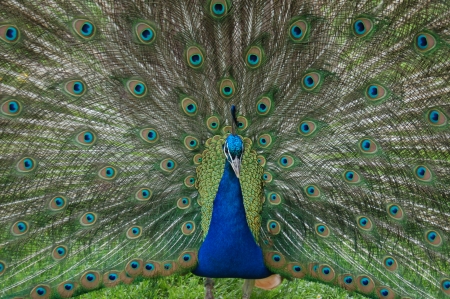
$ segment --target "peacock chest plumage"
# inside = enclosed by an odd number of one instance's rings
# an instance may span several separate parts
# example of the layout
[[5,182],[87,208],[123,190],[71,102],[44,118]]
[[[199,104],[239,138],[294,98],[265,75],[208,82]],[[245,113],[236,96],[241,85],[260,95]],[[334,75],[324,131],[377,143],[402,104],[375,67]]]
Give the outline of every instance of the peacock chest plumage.
[[83,1],[3,0],[0,9],[0,298],[68,298],[102,287],[110,287],[140,279],[191,273],[209,278],[245,278],[244,297],[263,280],[302,278],[333,285],[374,298],[446,298],[450,297],[450,132],[450,1],[347,1],[201,0],[147,1],[89,0]]

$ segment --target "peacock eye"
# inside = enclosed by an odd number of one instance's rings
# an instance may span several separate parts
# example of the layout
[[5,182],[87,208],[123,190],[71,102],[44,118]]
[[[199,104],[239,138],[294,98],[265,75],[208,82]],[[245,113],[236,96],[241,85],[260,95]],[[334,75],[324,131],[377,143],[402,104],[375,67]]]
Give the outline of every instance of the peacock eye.
[[183,143],[187,150],[192,151],[198,149],[199,145],[199,143],[198,139],[192,136],[186,136],[184,139]]
[[154,27],[149,24],[141,22],[140,22],[135,25],[134,26],[134,32],[136,39],[137,37],[136,41],[142,44],[149,45],[153,43],[155,41],[156,37],[156,32],[154,28]]
[[96,30],[94,24],[90,21],[86,19],[76,19],[72,21],[72,28],[77,35],[78,36],[85,40],[89,40],[93,38],[95,36]]
[[126,237],[129,239],[136,239],[140,237],[141,237],[142,233],[142,227],[138,226],[133,226],[129,228],[128,229],[126,233]]
[[189,98],[183,98],[181,102],[182,108],[185,114],[189,116],[193,116],[197,114],[197,103],[193,100]]
[[448,121],[448,119],[446,115],[441,111],[439,109],[435,108],[430,110],[426,113],[426,119],[430,125],[434,126],[435,127],[442,127],[447,125]]
[[397,270],[398,268],[398,264],[396,260],[392,257],[390,256],[385,256],[383,259],[383,265],[387,270],[392,272]]
[[91,130],[84,130],[76,135],[75,138],[75,142],[79,145],[83,147],[88,147],[93,145],[94,144],[95,144],[97,138],[95,132]]
[[34,287],[31,292],[31,294],[30,292],[31,298],[38,298],[40,297],[45,298],[49,298],[51,291],[50,287],[46,285],[39,285],[35,287]]
[[262,148],[269,148],[272,143],[272,136],[269,134],[263,134],[259,136],[258,141],[258,146]]
[[362,154],[374,154],[378,151],[378,147],[376,143],[372,139],[368,138],[363,138],[365,139],[360,140],[359,144],[359,148]]
[[220,122],[218,117],[216,116],[211,116],[207,119],[206,124],[208,129],[213,132],[217,131],[218,127],[219,129],[219,124]]
[[368,101],[374,103],[378,103],[383,100],[387,98],[389,94],[389,91],[383,86],[379,84],[371,84],[366,87],[365,92],[365,96]]
[[24,157],[18,161],[16,165],[16,169],[21,173],[29,173],[35,170],[37,166],[37,164],[36,160],[30,157]]
[[415,167],[414,172],[416,179],[421,182],[431,182],[433,178],[432,173],[428,167],[424,165],[419,165]]
[[134,197],[136,200],[144,202],[149,200],[150,199],[152,195],[152,191],[148,188],[141,188],[137,190],[134,196]]
[[49,207],[51,211],[57,212],[63,210],[67,205],[67,200],[65,197],[61,196],[55,196],[57,197],[53,197],[49,202],[48,207]]
[[416,50],[421,54],[425,54],[430,53],[435,49],[437,45],[437,41],[435,37],[431,34],[425,32],[421,32],[415,36],[414,45]]
[[191,221],[188,221],[183,223],[181,229],[183,234],[186,235],[191,235],[195,230],[195,223]]
[[315,185],[308,185],[304,187],[304,191],[305,191],[307,197],[311,199],[317,199],[321,197],[321,192],[319,188]]
[[358,217],[357,218],[357,224],[360,229],[367,232],[372,231],[374,227],[373,226],[372,220],[368,217],[364,216],[360,216]]
[[66,246],[62,245],[55,246],[52,252],[52,255],[53,259],[58,261],[63,259],[67,256],[68,252],[68,250]]
[[129,93],[133,96],[137,98],[141,98],[147,95],[147,87],[145,83],[143,81],[139,80],[131,79],[133,80],[129,80],[126,82],[126,86]]
[[329,236],[330,235],[330,231],[327,225],[320,223],[315,225],[315,230],[316,234],[320,236],[325,238]]
[[308,137],[313,135],[316,131],[318,127],[315,121],[309,120],[305,120],[301,122],[298,128],[298,133],[299,133],[303,136]]
[[116,168],[112,166],[105,166],[98,171],[98,176],[102,179],[109,181],[115,179],[117,176],[118,172]]
[[269,220],[267,223],[267,229],[270,234],[275,235],[279,234],[281,230],[281,227],[278,221],[273,220]]
[[20,32],[17,26],[10,24],[0,25],[0,39],[4,42],[8,43],[9,44],[13,44],[17,42],[20,38]]
[[358,287],[358,289],[367,294],[368,293],[372,292],[375,286],[373,281],[370,277],[363,275],[361,275],[356,278],[356,283]]
[[64,89],[65,93],[72,97],[77,98],[81,97],[82,96],[86,93],[87,87],[86,89],[86,84],[81,80],[69,80],[71,81],[67,81],[64,85]]
[[278,160],[278,165],[281,167],[286,169],[292,167],[295,163],[295,161],[293,157],[289,155],[282,155]]
[[249,122],[248,121],[246,117],[242,116],[238,116],[237,119],[238,125],[238,129],[239,131],[243,131],[247,129],[248,127]]
[[92,212],[86,212],[80,217],[80,221],[79,219],[81,225],[86,227],[93,226],[97,221],[97,214]]
[[196,46],[190,46],[186,51],[186,58],[189,66],[194,69],[198,69],[201,68],[204,62],[204,55],[200,48]]
[[254,69],[258,68],[262,63],[264,52],[262,48],[255,46],[253,46],[247,51],[246,56],[246,63],[249,68]]
[[11,228],[11,233],[15,236],[21,236],[26,234],[29,230],[29,225],[27,221],[22,221],[22,220],[14,223]]
[[191,202],[191,199],[187,197],[182,197],[184,198],[179,198],[177,201],[177,207],[181,209],[186,209],[190,206]]
[[315,91],[319,91],[320,87],[322,84],[322,76],[320,73],[316,72],[309,72],[303,76],[301,83],[302,88],[306,91],[311,92]]
[[268,183],[272,182],[273,178],[272,174],[271,173],[266,171],[266,172],[263,173],[262,178],[265,183]]
[[434,246],[434,247],[438,247],[442,245],[443,241],[443,240],[439,232],[433,230],[429,230],[425,232],[425,239],[428,244]]
[[236,91],[235,84],[234,80],[230,79],[222,79],[220,82],[219,86],[219,90],[220,94],[224,99],[228,99],[232,98],[235,94]]
[[177,165],[176,163],[173,159],[167,158],[162,161],[161,160],[160,166],[162,170],[169,173],[175,170],[175,169]]
[[184,181],[184,185],[189,188],[194,187],[195,185],[196,180],[195,176],[191,176],[193,175],[186,177]]
[[359,38],[366,37],[367,37],[372,33],[374,28],[372,20],[368,18],[362,17],[364,18],[359,18],[354,21],[352,25],[352,30],[354,35]]
[[268,194],[267,197],[268,202],[273,205],[278,205],[280,204],[282,200],[280,195],[278,193],[272,192]]
[[266,160],[264,156],[260,155],[257,156],[257,161],[260,165],[260,166],[264,167],[266,164]]
[[272,105],[272,100],[268,97],[261,97],[263,98],[259,99],[256,105],[257,111],[258,114],[263,116],[267,115],[271,111]]
[[387,212],[390,217],[395,220],[401,220],[403,219],[405,215],[402,208],[397,204],[390,204],[386,206],[386,208]]
[[291,40],[295,43],[298,43],[305,42],[307,38],[309,29],[309,24],[304,20],[297,20],[290,25],[289,32],[289,36]]
[[14,117],[18,116],[21,112],[22,110],[22,106],[21,102],[14,99],[13,99],[5,101],[1,104],[1,108],[0,112],[5,116],[10,117]]
[[0,276],[2,276],[5,272],[7,268],[7,266],[5,262],[0,260]]
[[213,17],[217,19],[221,19],[223,17],[228,13],[230,4],[225,0],[212,0],[210,4],[210,12]]
[[157,131],[153,128],[143,128],[145,129],[141,129],[139,133],[140,138],[144,141],[151,144],[157,142],[159,139],[159,135]]
[[350,170],[343,172],[343,175],[344,179],[347,183],[352,184],[357,184],[361,182],[361,178],[359,174],[359,173],[355,172],[357,171]]

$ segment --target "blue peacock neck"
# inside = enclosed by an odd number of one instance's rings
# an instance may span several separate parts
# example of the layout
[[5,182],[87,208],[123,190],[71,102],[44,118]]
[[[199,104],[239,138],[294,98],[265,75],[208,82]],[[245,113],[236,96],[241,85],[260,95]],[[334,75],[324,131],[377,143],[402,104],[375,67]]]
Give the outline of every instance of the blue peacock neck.
[[196,269],[192,271],[195,275],[214,278],[234,278],[257,279],[268,277],[272,274],[265,266],[263,260],[263,254],[261,249],[256,243],[247,222],[240,183],[233,169],[228,161],[226,161],[222,178],[214,201],[211,221],[208,233],[198,253],[198,265]]

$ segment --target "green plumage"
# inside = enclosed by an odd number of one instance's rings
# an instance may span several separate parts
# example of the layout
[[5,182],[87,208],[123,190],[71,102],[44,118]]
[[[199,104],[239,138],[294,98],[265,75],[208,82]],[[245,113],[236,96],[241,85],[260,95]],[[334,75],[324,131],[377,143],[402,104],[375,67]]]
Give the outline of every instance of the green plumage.
[[316,1],[191,0],[154,2],[101,0],[79,1],[4,1],[0,5],[0,273],[1,297],[65,298],[103,286],[110,287],[141,277],[147,278],[187,273],[196,268],[199,250],[209,227],[215,199],[225,164],[223,146],[227,134],[234,132],[229,106],[237,105],[236,130],[244,144],[240,183],[248,224],[270,270],[286,278],[304,278],[338,286],[375,298],[445,298],[450,296],[450,137],[449,131],[450,101],[450,3],[446,1]]

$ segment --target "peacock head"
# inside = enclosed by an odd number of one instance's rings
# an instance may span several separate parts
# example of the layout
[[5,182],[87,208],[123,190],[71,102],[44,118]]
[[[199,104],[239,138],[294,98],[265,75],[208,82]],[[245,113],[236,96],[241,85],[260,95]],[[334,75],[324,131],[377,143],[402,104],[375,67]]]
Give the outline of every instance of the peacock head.
[[232,133],[226,138],[224,146],[224,153],[228,162],[229,162],[233,169],[237,177],[239,178],[240,168],[244,147],[242,139],[235,132],[235,126],[237,125],[236,112],[236,108],[233,104],[231,107],[232,124]]

